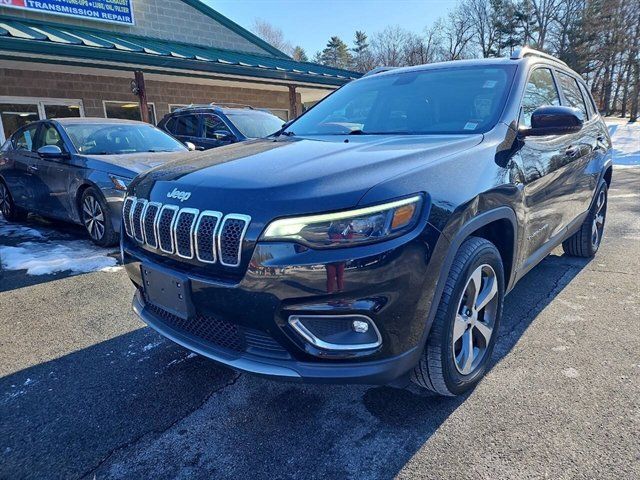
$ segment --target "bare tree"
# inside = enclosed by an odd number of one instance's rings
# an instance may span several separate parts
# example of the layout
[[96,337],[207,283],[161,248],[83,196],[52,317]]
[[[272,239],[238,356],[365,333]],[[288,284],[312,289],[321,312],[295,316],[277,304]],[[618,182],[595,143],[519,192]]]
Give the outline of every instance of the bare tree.
[[374,35],[372,41],[371,45],[374,56],[378,65],[391,66],[402,66],[404,62],[404,49],[409,35],[407,31],[398,26],[389,26],[382,31]]
[[498,33],[495,24],[492,6],[490,0],[468,0],[464,13],[468,15],[471,22],[473,33],[473,39],[479,48],[483,58],[486,58],[495,55],[497,51],[497,39]]
[[436,23],[441,28],[445,60],[458,60],[464,58],[468,46],[474,35],[473,26],[470,16],[466,14],[464,6],[460,4],[453,10],[449,14],[445,19],[441,19]]
[[294,49],[291,43],[286,40],[283,32],[280,28],[276,27],[268,22],[260,19],[256,19],[253,24],[251,30],[259,37],[279,50],[289,55],[292,55]]

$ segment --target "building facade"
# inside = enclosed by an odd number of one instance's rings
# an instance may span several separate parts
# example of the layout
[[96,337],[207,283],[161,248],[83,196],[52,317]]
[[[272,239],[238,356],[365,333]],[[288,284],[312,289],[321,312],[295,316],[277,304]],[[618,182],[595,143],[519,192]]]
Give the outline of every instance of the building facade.
[[[34,120],[57,117],[82,116],[144,119],[140,105],[147,105],[149,122],[155,123],[172,110],[190,104],[217,103],[237,103],[268,109],[286,121],[302,112],[302,102],[314,102],[359,75],[352,72],[294,60],[199,1],[193,0],[53,0],[34,2],[30,0],[8,0],[9,6],[0,6],[0,142],[20,126]],[[134,81],[135,71],[143,81],[146,102],[134,93],[141,84]]]

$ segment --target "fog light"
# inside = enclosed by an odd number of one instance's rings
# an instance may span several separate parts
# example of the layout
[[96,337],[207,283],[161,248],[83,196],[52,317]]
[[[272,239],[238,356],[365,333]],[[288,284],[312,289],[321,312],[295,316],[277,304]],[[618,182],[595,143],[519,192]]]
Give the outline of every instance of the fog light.
[[359,333],[365,333],[369,330],[369,326],[367,322],[359,320],[354,320],[352,323],[352,328],[354,332]]
[[382,343],[382,338],[373,320],[369,317],[361,314],[327,315],[304,315],[290,315],[289,320],[289,325],[305,340],[315,347],[328,351],[349,351],[378,349]]

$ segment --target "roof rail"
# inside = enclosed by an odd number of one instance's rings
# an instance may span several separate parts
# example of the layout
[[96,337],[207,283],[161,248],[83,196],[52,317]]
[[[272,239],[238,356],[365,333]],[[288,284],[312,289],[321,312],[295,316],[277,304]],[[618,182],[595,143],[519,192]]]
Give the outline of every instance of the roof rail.
[[369,71],[361,77],[365,77],[369,76],[388,71],[395,69],[400,67],[386,66],[379,66]]
[[551,55],[531,48],[527,46],[523,46],[525,47],[518,48],[513,51],[510,57],[513,61],[514,60],[522,59],[527,56],[536,56],[542,58],[559,63],[565,66],[569,66],[565,62]]
[[231,103],[225,102],[219,103],[215,102],[211,102],[206,104],[191,104],[177,108],[174,112],[180,111],[192,108],[201,108],[220,107],[243,108],[254,110],[254,106],[236,103]]

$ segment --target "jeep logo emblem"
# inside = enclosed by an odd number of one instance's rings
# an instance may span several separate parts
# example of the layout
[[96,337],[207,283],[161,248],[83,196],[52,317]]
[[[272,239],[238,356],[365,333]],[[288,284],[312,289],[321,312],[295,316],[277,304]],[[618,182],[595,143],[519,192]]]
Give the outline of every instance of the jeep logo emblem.
[[191,195],[191,192],[177,190],[177,188],[174,188],[171,192],[167,193],[167,198],[179,199],[182,203],[183,202],[189,199]]

